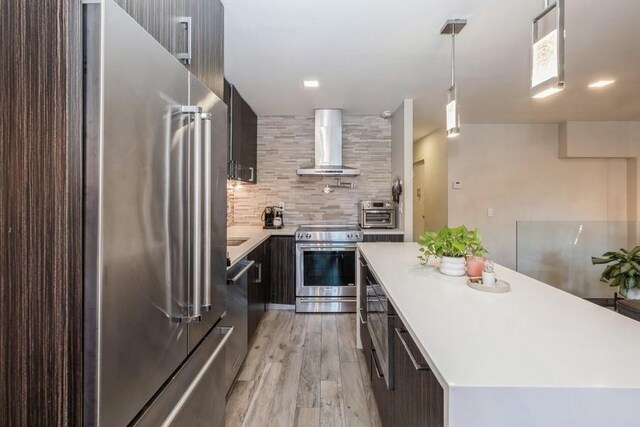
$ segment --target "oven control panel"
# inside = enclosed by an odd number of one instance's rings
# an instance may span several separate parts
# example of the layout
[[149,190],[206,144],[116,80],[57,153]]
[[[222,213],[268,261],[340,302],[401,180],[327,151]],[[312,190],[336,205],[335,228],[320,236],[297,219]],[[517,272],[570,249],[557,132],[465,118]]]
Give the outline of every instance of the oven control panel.
[[359,242],[363,240],[363,233],[360,231],[313,231],[309,232],[305,231],[298,231],[295,236],[297,242],[333,242],[331,243]]

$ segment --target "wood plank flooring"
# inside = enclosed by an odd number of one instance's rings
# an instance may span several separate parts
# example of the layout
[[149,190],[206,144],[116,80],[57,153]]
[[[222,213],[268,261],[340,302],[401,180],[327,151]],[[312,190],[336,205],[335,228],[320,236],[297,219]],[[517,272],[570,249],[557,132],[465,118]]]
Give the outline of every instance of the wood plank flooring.
[[300,427],[381,427],[364,357],[355,347],[355,314],[296,314],[291,311],[268,311],[259,326],[242,368],[227,401],[226,427],[254,426],[285,427],[293,426]]

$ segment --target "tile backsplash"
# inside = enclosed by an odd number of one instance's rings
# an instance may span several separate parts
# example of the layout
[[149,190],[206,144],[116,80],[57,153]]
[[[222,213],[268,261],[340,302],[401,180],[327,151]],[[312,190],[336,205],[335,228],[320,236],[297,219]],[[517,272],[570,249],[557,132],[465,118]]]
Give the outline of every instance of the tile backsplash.
[[361,175],[354,177],[344,177],[342,181],[355,183],[355,189],[340,188],[326,195],[323,191],[325,184],[335,184],[335,178],[310,176],[302,177],[296,175],[296,168],[312,165],[314,158],[314,117],[284,116],[260,116],[258,120],[258,184],[252,185],[241,183],[229,190],[228,216],[230,225],[261,225],[260,216],[265,206],[277,205],[280,201],[285,203],[284,218],[286,226],[304,223],[357,223],[357,202],[363,199],[391,199],[391,121],[375,116],[343,116],[343,164],[361,169]]

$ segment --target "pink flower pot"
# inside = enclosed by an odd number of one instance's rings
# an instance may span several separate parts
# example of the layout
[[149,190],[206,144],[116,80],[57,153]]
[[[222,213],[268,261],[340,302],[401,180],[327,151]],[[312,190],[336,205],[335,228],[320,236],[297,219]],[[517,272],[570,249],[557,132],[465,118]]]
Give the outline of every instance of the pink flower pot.
[[482,277],[482,273],[484,269],[485,258],[480,256],[468,256],[467,259],[467,273],[469,277]]

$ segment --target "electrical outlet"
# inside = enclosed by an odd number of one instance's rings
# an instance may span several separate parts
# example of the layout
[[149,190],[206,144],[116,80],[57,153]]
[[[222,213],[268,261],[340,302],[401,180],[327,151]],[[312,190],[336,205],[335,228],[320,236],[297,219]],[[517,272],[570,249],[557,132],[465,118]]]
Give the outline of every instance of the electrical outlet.
[[285,202],[281,201],[279,202],[278,203],[278,207],[283,210],[285,209]]
[[493,217],[494,215],[494,209],[492,208],[488,208],[487,211],[487,216],[489,217]]
[[458,190],[463,188],[463,184],[462,181],[453,181],[452,186],[452,188]]

